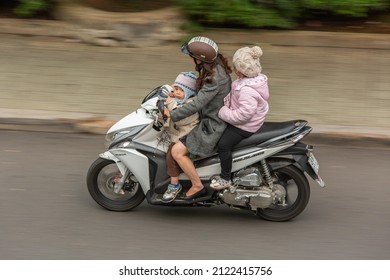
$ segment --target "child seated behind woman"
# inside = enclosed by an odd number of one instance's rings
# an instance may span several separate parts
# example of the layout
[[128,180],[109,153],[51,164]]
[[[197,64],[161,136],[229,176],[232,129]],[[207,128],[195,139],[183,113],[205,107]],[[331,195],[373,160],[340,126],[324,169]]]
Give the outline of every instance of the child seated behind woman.
[[[194,114],[177,122],[168,119],[166,123],[167,127],[167,133],[170,139],[170,145],[166,155],[167,173],[171,178],[167,189],[162,198],[162,202],[168,203],[174,200],[182,188],[179,182],[179,176],[181,169],[172,156],[171,151],[172,146],[181,138],[188,134],[199,122],[199,113]],[[185,103],[192,102],[192,97],[196,95],[196,75],[192,72],[182,72],[177,77],[172,87],[172,91],[166,96],[159,96],[165,99],[165,105],[170,111],[185,104]],[[169,86],[165,85],[164,87],[170,91]]]
[[234,70],[238,78],[232,84],[231,90],[224,100],[224,105],[220,110],[218,116],[223,120],[229,124],[220,139],[218,145],[218,150],[221,167],[221,171],[220,178],[211,182],[210,187],[219,190],[231,187],[232,153],[233,147],[243,139],[250,136],[260,129],[264,122],[269,108],[268,101],[269,96],[268,81],[267,76],[261,73],[262,69],[259,58],[262,54],[261,48],[257,46],[251,48],[247,47],[241,48],[236,51],[233,57]]

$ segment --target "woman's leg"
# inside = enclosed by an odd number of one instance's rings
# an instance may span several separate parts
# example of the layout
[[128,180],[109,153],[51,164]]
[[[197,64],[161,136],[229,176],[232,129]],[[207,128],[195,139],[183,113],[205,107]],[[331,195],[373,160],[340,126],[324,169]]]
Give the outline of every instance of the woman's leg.
[[188,150],[187,148],[182,142],[178,141],[172,148],[172,155],[183,171],[189,178],[191,181],[192,185],[191,187],[185,195],[190,196],[201,190],[203,187],[203,185],[197,173],[194,165],[188,155]]

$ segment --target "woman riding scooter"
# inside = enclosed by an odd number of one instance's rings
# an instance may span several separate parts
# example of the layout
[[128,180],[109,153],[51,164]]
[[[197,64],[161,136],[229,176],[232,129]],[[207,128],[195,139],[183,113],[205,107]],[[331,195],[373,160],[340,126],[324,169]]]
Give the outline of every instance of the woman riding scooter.
[[166,114],[175,122],[185,118],[197,112],[201,115],[200,123],[185,137],[176,143],[172,148],[172,155],[185,174],[190,178],[192,186],[182,199],[187,200],[191,200],[197,197],[201,196],[207,192],[198,175],[190,156],[208,156],[215,152],[219,140],[226,127],[226,123],[217,116],[220,109],[224,104],[223,98],[230,92],[231,84],[231,79],[230,74],[232,70],[228,64],[227,60],[219,51],[217,44],[211,39],[204,37],[195,37],[183,45],[181,51],[189,56],[194,60],[195,68],[199,73],[197,81],[197,86],[198,92],[191,103],[185,104],[181,107],[171,111],[166,110]]

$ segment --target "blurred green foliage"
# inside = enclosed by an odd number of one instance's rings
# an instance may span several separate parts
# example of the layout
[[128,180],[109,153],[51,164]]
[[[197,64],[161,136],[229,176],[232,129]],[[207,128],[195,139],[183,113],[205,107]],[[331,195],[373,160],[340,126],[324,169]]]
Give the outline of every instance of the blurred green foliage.
[[337,15],[355,17],[363,17],[367,16],[370,11],[381,10],[385,10],[389,7],[390,1],[388,0],[301,0],[303,7],[309,10],[316,10],[328,12],[328,13]]
[[33,17],[38,14],[42,15],[43,14],[50,15],[51,8],[55,5],[56,0],[0,0],[0,13],[10,15],[12,14],[17,16],[26,17]]
[[212,1],[208,0],[176,0],[176,3],[183,8],[184,13],[193,20],[207,26],[234,26],[255,28],[262,27],[293,28],[300,20],[314,18],[319,15],[325,16],[350,17],[366,17],[370,11],[385,11],[390,5],[390,0],[286,0],[216,0]]
[[[339,18],[363,18],[376,11],[381,12],[389,12],[390,0],[212,0],[95,0],[66,0],[71,2],[89,4],[94,7],[100,7],[107,10],[116,11],[125,10],[131,8],[147,9],[160,8],[171,4],[180,6],[184,13],[191,21],[188,25],[189,28],[195,29],[201,26],[213,26],[253,28],[265,27],[280,28],[294,28],[298,23],[308,19],[316,19],[320,17],[324,19],[335,17]],[[12,6],[14,15],[32,17],[40,13],[49,13],[56,4],[65,0],[0,0],[0,8]]]
[[228,25],[234,25],[251,27],[274,26],[285,28],[292,27],[294,23],[288,18],[283,16],[279,11],[269,4],[255,3],[249,0],[216,0],[212,1],[208,0],[177,0],[178,5],[182,7],[184,12],[193,20],[205,25],[217,26]]
[[36,13],[50,9],[53,4],[53,1],[49,0],[19,0],[16,2],[19,2],[15,9],[14,10],[15,14],[21,16],[31,16],[35,14]]

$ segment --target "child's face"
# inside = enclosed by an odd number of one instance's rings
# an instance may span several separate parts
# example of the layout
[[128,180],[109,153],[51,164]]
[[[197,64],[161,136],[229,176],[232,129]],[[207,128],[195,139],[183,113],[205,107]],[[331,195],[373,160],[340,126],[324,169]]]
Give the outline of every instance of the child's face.
[[177,86],[173,86],[173,97],[177,98],[181,100],[185,98],[185,94],[183,90],[179,87]]
[[241,78],[245,77],[242,73],[237,70],[236,67],[233,66],[234,71],[237,76],[237,77]]

